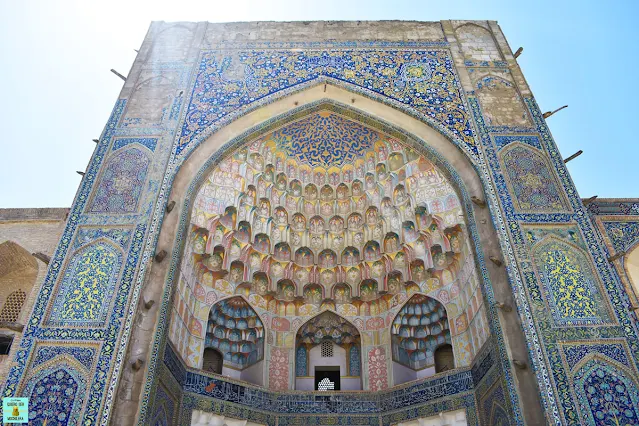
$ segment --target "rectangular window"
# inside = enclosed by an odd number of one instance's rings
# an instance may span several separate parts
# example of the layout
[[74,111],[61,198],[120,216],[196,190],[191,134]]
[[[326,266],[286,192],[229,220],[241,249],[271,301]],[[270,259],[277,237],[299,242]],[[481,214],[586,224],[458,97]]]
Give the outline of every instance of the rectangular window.
[[0,336],[0,355],[8,355],[10,350],[13,339],[13,337],[11,336]]

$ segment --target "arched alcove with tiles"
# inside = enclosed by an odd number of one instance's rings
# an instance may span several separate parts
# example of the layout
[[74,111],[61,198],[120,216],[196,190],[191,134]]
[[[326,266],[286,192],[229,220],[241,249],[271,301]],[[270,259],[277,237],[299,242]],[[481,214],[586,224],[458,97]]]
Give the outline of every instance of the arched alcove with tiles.
[[455,368],[454,355],[451,345],[452,341],[448,315],[443,304],[432,298],[421,294],[414,294],[402,307],[394,318],[390,328],[391,336],[391,346],[393,362],[393,373],[395,385],[431,376],[437,373]]
[[[361,339],[360,334],[356,327],[344,318],[330,311],[324,311],[306,322],[297,330],[295,344],[295,390],[322,390],[316,386],[322,385],[322,380],[329,379],[330,389],[325,390],[362,390],[361,371]],[[331,380],[330,371],[335,371],[336,377]]]
[[203,370],[261,385],[263,374],[264,342],[265,329],[262,320],[243,297],[237,296],[218,301],[211,309],[208,316],[202,360]]

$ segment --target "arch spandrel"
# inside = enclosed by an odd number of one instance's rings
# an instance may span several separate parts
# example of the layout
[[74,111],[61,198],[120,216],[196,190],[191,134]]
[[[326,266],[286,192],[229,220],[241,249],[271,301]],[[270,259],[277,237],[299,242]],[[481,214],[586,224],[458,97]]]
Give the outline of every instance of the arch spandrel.
[[[286,50],[278,52],[276,61],[265,58],[260,51],[228,52],[204,52],[202,56],[202,71],[196,78],[195,86],[207,84],[206,90],[198,90],[191,102],[176,150],[178,154],[186,152],[206,138],[211,130],[224,123],[225,119],[238,113],[240,104],[246,109],[257,108],[264,102],[271,102],[285,96],[306,90],[311,86],[330,84],[347,88],[353,92],[408,111],[457,142],[470,153],[478,154],[470,118],[464,102],[458,78],[447,51],[437,49],[425,51],[397,51],[384,55],[383,60],[399,65],[380,73],[371,65],[380,61],[378,54],[364,50],[344,56],[341,52],[333,50],[330,54],[307,50],[292,51]],[[222,90],[231,80],[238,88],[221,102],[210,103],[210,98],[199,94],[213,90]],[[290,68],[291,75],[283,80],[279,74],[273,74],[267,69],[274,62],[285,68]],[[203,116],[202,110],[210,111]]]

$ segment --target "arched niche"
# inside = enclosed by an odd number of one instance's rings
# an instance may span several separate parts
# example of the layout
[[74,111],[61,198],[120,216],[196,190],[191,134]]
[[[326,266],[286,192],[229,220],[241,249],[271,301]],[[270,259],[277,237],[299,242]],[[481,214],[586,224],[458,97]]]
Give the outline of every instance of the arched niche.
[[454,352],[451,344],[446,343],[441,345],[436,348],[434,353],[435,373],[439,373],[447,371],[454,368]]
[[602,291],[600,282],[588,254],[583,248],[572,242],[554,235],[550,235],[543,238],[532,247],[532,260],[543,284],[542,290],[546,301],[549,312],[556,324],[565,325],[593,325],[605,323],[610,321],[610,309]]
[[503,58],[497,46],[490,30],[473,23],[469,23],[460,26],[455,29],[456,36],[461,46],[465,59],[484,62],[491,61],[502,61]]
[[0,361],[8,355],[16,334],[15,327],[18,323],[22,324],[26,322],[25,302],[32,290],[38,275],[38,262],[28,251],[18,244],[12,241],[6,241],[0,244]]
[[218,374],[222,374],[223,367],[223,363],[224,359],[222,353],[218,350],[210,347],[204,348],[202,369],[207,372]]
[[26,250],[22,246],[12,241],[5,241],[0,246],[0,321],[9,322],[17,322],[21,317],[22,307],[26,298],[34,284],[38,273],[38,264],[35,258]]
[[[358,329],[344,318],[330,311],[325,311],[305,322],[296,332],[295,343],[295,390],[362,390],[361,363],[361,338]],[[336,387],[328,389],[317,388],[317,385],[330,376],[332,382],[334,374],[337,379]],[[330,372],[335,371],[333,376]],[[324,377],[326,371],[328,376]]]
[[[185,249],[182,276],[191,288],[178,295],[177,304],[182,321],[175,320],[172,339],[187,361],[193,359],[188,352],[197,340],[198,323],[191,319],[189,295],[198,291],[201,299],[211,292],[218,299],[228,294],[243,295],[259,310],[275,318],[306,321],[306,317],[328,309],[348,317],[372,317],[376,324],[413,293],[420,292],[441,298],[454,307],[453,315],[459,318],[460,365],[468,366],[487,338],[487,321],[474,321],[476,317],[486,318],[467,221],[456,184],[444,170],[437,156],[419,148],[408,135],[334,103],[324,102],[284,118],[246,136],[236,149],[206,171],[196,194],[190,214],[190,231]],[[466,297],[475,298],[472,313],[468,307]]]
[[443,304],[433,298],[420,294],[414,294],[399,311],[393,320],[390,331],[391,337],[391,348],[393,364],[393,374],[395,385],[427,377],[451,369],[455,367],[451,333],[447,311]]
[[[241,295],[218,301],[209,312],[205,338],[203,358],[203,370],[261,385],[263,381],[263,373],[264,343],[265,329],[262,320],[248,302]],[[220,367],[218,358],[221,354],[222,364]]]
[[[196,148],[185,158],[172,182],[170,194],[165,194],[165,199],[176,200],[176,212],[164,218],[157,245],[174,246],[173,263],[156,264],[151,271],[149,291],[160,297],[162,290],[166,288],[165,302],[172,289],[193,295],[195,291],[207,303],[219,297],[210,290],[199,289],[187,290],[188,284],[178,271],[184,271],[183,265],[194,263],[183,255],[189,245],[188,226],[197,193],[207,175],[225,157],[233,153],[253,133],[294,113],[301,112],[324,102],[333,103],[362,114],[371,122],[380,121],[414,138],[416,150],[421,153],[433,153],[442,164],[441,169],[453,177],[454,185],[460,192],[460,200],[465,219],[474,224],[476,220],[484,224],[477,229],[473,226],[468,228],[472,238],[468,250],[483,250],[483,259],[495,253],[487,248],[499,247],[499,241],[492,223],[489,209],[479,209],[473,212],[470,201],[470,194],[482,197],[485,175],[483,171],[476,172],[470,150],[465,149],[462,142],[425,118],[421,118],[381,100],[355,93],[338,86],[342,84],[329,81],[301,86],[299,91],[284,98],[270,99],[268,105],[261,104],[249,109],[245,113],[226,121],[212,132],[204,133]],[[487,267],[491,282],[482,284],[492,299],[494,290],[502,297],[508,297],[511,292],[504,269]],[[199,339],[172,324],[168,327],[172,341],[181,340],[176,349],[185,348],[190,339]],[[480,311],[485,310],[480,288],[481,277],[474,284],[471,298]],[[509,344],[517,346],[518,353],[526,354],[523,333],[509,335]],[[301,184],[293,180],[288,182],[295,194],[304,193]],[[251,294],[249,298],[257,310],[267,309],[267,305],[262,304]],[[352,288],[352,299],[358,300],[359,287],[344,279]],[[522,388],[534,389],[535,384],[529,381],[519,382]],[[175,317],[178,310],[185,311],[175,299],[172,308]],[[248,186],[247,195],[256,197],[257,188]],[[152,347],[155,354],[159,349],[160,340],[155,339]],[[356,310],[343,314],[347,317],[360,314]],[[500,323],[492,323],[496,331],[501,332]],[[357,270],[351,270],[356,280],[361,282],[361,277],[357,277]],[[469,337],[465,340],[468,346],[476,339]],[[305,309],[305,315],[313,315],[313,309]],[[254,265],[259,265],[260,257],[255,255]],[[288,361],[293,358],[292,347],[290,357],[280,357]],[[466,356],[469,364],[472,360],[472,353]],[[265,287],[264,293],[275,291]],[[290,328],[290,321],[286,320],[277,324],[288,323]],[[167,287],[155,283],[168,283]],[[467,325],[469,318],[461,321]],[[180,353],[181,358],[186,361],[184,354]],[[353,185],[364,185],[354,181]],[[291,245],[291,253],[296,250]]]

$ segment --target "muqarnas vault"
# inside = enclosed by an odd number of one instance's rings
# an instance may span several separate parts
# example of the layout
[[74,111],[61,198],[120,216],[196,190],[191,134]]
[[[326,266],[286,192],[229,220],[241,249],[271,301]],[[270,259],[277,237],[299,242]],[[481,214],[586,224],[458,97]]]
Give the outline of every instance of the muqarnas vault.
[[[28,396],[31,423],[71,425],[438,425],[639,424],[637,298],[632,280],[639,277],[639,200],[592,200],[584,206],[511,50],[496,22],[490,21],[388,22],[206,23],[152,23],[91,160],[70,211],[4,211],[0,217],[2,269],[2,339],[15,338],[3,363],[3,396]],[[30,257],[35,236],[57,249]]]

